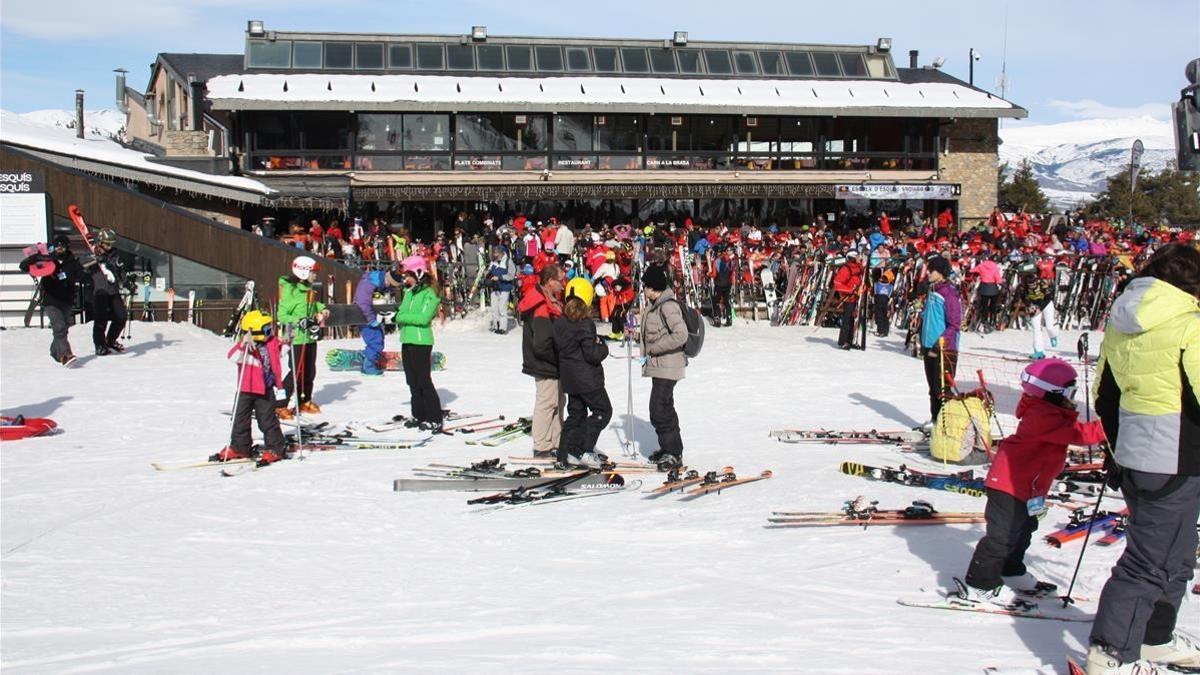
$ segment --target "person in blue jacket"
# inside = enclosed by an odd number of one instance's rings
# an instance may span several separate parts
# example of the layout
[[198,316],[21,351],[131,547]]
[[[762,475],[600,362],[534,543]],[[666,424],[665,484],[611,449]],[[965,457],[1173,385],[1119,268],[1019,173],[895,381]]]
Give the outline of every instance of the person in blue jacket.
[[376,294],[384,292],[387,286],[398,285],[394,278],[389,284],[389,273],[382,270],[366,271],[355,286],[354,303],[363,312],[365,323],[361,329],[360,334],[364,342],[364,356],[361,372],[366,375],[382,375],[383,371],[378,364],[384,347],[384,331],[382,325],[383,318],[376,312],[375,302]]
[[491,332],[502,335],[508,332],[509,313],[508,308],[510,295],[513,290],[516,270],[514,265],[504,248],[498,246],[492,248],[492,259],[486,272],[486,282],[490,289],[491,310],[490,315]]
[[955,377],[958,355],[959,328],[962,321],[961,300],[957,289],[948,281],[953,271],[947,258],[935,255],[929,258],[927,262],[929,289],[922,312],[920,336],[926,378],[929,388],[931,423],[936,421],[950,383]]

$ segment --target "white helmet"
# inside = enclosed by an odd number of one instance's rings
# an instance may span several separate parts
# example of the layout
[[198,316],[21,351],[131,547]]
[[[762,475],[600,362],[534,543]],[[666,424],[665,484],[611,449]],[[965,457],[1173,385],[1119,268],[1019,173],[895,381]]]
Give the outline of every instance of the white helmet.
[[308,256],[299,256],[293,259],[291,266],[292,274],[302,281],[306,281],[310,278],[317,267],[317,262],[312,258]]

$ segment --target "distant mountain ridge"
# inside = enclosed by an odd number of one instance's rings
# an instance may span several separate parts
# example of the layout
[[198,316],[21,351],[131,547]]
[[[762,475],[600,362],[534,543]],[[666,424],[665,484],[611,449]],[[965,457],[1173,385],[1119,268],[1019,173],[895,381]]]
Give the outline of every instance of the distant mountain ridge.
[[[85,134],[92,136],[97,136],[120,141],[126,124],[126,119],[124,114],[114,109],[100,109],[89,111],[85,110],[84,117]],[[75,124],[75,114],[73,110],[45,109],[19,114],[21,118],[31,123],[49,126],[55,126],[73,129]]]

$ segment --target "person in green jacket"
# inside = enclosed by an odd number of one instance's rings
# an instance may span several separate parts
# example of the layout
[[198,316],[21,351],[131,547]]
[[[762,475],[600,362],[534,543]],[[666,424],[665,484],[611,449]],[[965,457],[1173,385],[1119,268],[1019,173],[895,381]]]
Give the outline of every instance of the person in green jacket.
[[403,294],[393,321],[400,329],[402,363],[407,383],[410,389],[412,425],[436,433],[442,432],[443,414],[438,394],[431,377],[432,355],[434,340],[431,324],[440,306],[440,294],[428,272],[428,264],[423,256],[413,255],[402,260],[401,271],[404,287]]
[[[279,282],[280,293],[277,320],[284,329],[284,335],[290,333],[290,371],[284,381],[288,402],[294,401],[297,391],[296,381],[299,380],[299,412],[306,414],[319,414],[321,409],[311,400],[316,371],[317,345],[306,329],[308,325],[322,321],[330,315],[324,304],[319,302],[311,280],[317,268],[316,260],[308,256],[298,256],[292,262],[290,274],[280,277]],[[276,410],[281,419],[292,419],[296,411],[284,407]]]

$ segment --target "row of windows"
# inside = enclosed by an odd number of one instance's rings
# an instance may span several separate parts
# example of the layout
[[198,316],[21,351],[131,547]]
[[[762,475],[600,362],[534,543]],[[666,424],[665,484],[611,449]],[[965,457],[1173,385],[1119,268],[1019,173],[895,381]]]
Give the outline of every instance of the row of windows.
[[427,43],[403,44],[251,40],[248,45],[247,63],[250,68],[276,68],[358,70],[391,70],[511,72],[665,74],[703,75],[754,75],[788,77],[870,77],[862,53],[762,50],[690,49],[567,46],[489,45]]

